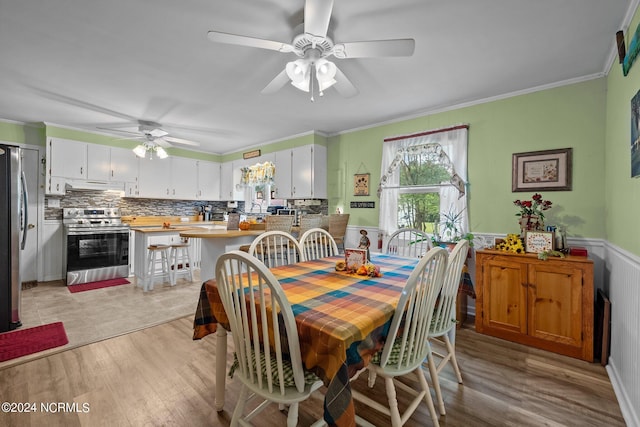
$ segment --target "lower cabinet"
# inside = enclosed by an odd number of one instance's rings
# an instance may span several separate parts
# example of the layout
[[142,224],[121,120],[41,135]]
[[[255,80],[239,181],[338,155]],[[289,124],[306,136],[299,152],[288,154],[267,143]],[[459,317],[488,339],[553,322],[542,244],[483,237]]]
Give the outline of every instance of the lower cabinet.
[[539,260],[535,254],[510,254],[497,251],[481,250],[476,252],[476,332],[493,336],[588,361],[593,361],[593,335],[594,313],[593,262],[585,257],[550,258],[546,260]]

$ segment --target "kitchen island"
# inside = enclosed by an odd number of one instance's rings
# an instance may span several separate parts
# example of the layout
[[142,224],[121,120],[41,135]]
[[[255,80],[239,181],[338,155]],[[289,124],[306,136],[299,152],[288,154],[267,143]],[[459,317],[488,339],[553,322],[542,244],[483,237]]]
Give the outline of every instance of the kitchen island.
[[265,232],[265,230],[237,230],[215,229],[193,228],[192,229],[180,231],[180,237],[195,238],[202,239],[201,244],[201,256],[200,277],[203,282],[215,277],[215,265],[220,255],[231,250],[237,250],[240,246],[252,243],[257,236]]

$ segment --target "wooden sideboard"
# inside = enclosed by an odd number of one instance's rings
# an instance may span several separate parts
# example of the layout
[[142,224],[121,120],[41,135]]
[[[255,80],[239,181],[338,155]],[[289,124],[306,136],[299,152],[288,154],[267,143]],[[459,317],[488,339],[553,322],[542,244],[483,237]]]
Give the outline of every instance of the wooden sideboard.
[[492,250],[477,250],[476,255],[476,328],[477,332],[592,362],[593,358],[594,302],[593,261],[585,257],[550,258],[546,260],[539,260],[536,254],[513,254]]

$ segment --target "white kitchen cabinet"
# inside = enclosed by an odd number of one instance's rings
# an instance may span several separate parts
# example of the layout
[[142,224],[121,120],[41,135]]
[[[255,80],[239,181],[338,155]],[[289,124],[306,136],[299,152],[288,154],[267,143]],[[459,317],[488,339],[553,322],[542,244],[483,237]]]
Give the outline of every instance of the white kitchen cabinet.
[[197,197],[198,186],[197,185],[198,179],[197,160],[179,157],[170,157],[171,171],[171,186],[170,197],[174,199],[187,200],[195,200]]
[[327,198],[326,171],[327,164],[326,157],[326,147],[314,144],[302,146],[276,152],[275,161],[276,166],[275,183],[275,197],[280,198],[300,199],[311,198]]
[[226,162],[221,164],[221,178],[220,176],[221,190],[221,200],[244,200],[244,191],[239,187],[241,174],[241,169],[244,165],[244,162],[237,162]]
[[216,201],[221,200],[220,195],[220,163],[203,161],[197,161],[197,171],[198,175],[197,182],[198,186],[197,195],[197,200]]
[[65,178],[48,176],[46,183],[46,188],[45,193],[48,195],[62,195],[66,194],[66,182]]
[[43,222],[41,252],[42,262],[42,278],[38,280],[46,281],[59,280],[65,278],[64,251],[61,249],[66,246],[64,240],[64,229],[61,221],[57,220],[46,220]]
[[164,159],[155,158],[153,159],[141,159],[139,165],[138,196],[144,198],[154,198],[167,199],[171,198],[170,189],[172,185],[171,178],[171,162],[170,158]]
[[139,158],[135,155],[131,149],[127,149],[115,147],[111,147],[110,158],[111,156],[111,167],[110,180],[112,181],[130,183],[137,183],[138,178]]
[[276,152],[274,161],[275,169],[274,184],[272,188],[275,198],[282,199],[292,198],[293,193],[292,188],[292,150],[289,149]]
[[105,182],[110,180],[111,172],[111,149],[109,146],[96,144],[86,144],[87,148],[87,179],[92,180]]
[[87,144],[83,142],[68,140],[57,138],[49,138],[48,141],[46,157],[47,169],[47,175],[51,177],[57,177],[75,179],[87,179]]

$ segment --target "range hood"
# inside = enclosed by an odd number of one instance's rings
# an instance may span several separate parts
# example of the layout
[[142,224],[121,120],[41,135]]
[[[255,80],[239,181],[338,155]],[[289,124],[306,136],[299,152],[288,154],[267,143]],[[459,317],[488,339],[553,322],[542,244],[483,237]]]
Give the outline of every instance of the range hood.
[[124,193],[125,187],[123,182],[92,181],[90,180],[70,180],[66,182],[66,189],[75,190],[99,190],[120,191]]

